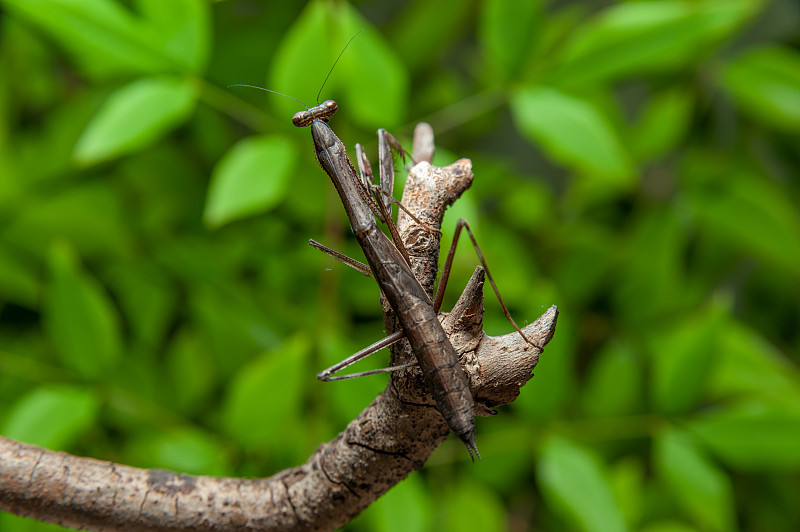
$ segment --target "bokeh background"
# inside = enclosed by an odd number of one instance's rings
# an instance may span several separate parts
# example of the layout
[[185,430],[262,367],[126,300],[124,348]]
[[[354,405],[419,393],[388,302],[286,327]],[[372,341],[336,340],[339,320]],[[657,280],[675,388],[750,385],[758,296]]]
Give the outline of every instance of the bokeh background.
[[[560,306],[559,328],[520,398],[493,418],[477,420],[477,438],[484,460],[473,465],[457,438],[444,443],[426,465],[345,527],[351,531],[544,530],[670,532],[800,530],[800,180],[800,5],[794,0],[661,0],[640,2],[468,0],[261,2],[253,0],[0,0],[0,434],[51,448],[130,464],[198,474],[260,476],[300,463],[322,442],[334,437],[386,384],[386,375],[323,385],[314,374],[383,335],[376,285],[306,245],[308,237],[360,258],[332,186],[315,162],[309,133],[289,124],[298,102],[230,84],[255,83],[313,104],[323,79],[348,39],[363,29],[346,51],[321,94],[341,104],[332,125],[349,148],[360,141],[375,160],[377,127],[389,128],[406,146],[416,121],[427,120],[437,132],[438,165],[466,156],[474,161],[475,182],[444,223],[450,232],[458,215],[470,220],[512,314],[529,324],[551,304]],[[466,244],[461,246],[445,309],[453,303],[478,260]],[[488,333],[510,332],[495,300],[486,295]],[[57,529],[5,514],[0,517],[3,532]],[[361,367],[385,366],[385,353]]]

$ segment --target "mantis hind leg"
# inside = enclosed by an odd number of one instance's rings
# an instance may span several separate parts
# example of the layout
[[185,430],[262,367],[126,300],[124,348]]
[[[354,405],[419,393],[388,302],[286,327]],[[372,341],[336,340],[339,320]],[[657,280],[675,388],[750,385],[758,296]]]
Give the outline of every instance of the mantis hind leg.
[[434,309],[437,313],[441,307],[446,286],[451,270],[456,248],[462,229],[465,229],[473,245],[474,249],[499,302],[506,318],[514,328],[526,342],[537,347],[523,332],[513,319],[510,314],[501,296],[481,250],[467,222],[463,219],[459,219],[457,223],[453,240],[449,250],[439,283],[434,300]]

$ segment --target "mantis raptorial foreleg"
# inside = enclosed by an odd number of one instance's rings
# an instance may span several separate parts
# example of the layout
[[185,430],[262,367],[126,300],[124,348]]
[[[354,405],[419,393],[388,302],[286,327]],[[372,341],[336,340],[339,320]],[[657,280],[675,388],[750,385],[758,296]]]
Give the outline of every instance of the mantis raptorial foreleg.
[[[373,210],[377,218],[388,226],[392,223],[391,218],[392,204],[396,205],[401,210],[419,225],[429,231],[441,235],[441,231],[420,220],[401,203],[393,197],[394,171],[393,159],[391,154],[392,150],[403,158],[404,163],[407,156],[414,165],[416,162],[391,134],[384,129],[378,129],[379,144],[380,186],[374,184],[374,176],[371,165],[360,144],[355,145],[357,165],[365,187],[371,191],[378,205],[382,203],[388,216],[379,208]],[[390,233],[394,235],[390,227]]]

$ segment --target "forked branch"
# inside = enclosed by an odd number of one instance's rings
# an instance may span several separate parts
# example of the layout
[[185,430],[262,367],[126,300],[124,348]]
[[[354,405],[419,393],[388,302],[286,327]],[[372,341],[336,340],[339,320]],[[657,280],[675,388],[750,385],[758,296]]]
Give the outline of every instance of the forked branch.
[[[146,470],[55,452],[0,438],[0,510],[80,529],[102,531],[163,531],[188,529],[201,531],[306,530],[333,530],[343,525],[414,470],[419,469],[437,446],[447,437],[449,429],[427,392],[427,385],[416,368],[395,372],[386,389],[333,440],[319,446],[306,463],[262,479],[222,478],[182,475],[160,470]],[[524,341],[516,331],[495,339],[482,333],[483,270],[478,267],[452,312],[442,316],[444,328],[467,371],[478,414],[490,415],[493,407],[514,401],[538,360],[540,349]],[[429,227],[439,228],[444,210],[468,188],[472,180],[471,164],[466,158],[444,168],[431,167],[432,133],[415,136],[430,145],[414,147],[414,157],[423,160],[412,169],[404,191],[403,203],[426,228],[402,213],[398,216],[398,229],[411,257],[414,271],[427,291],[432,293],[441,236]],[[522,331],[535,345],[544,346],[553,336],[558,312],[555,305]],[[404,340],[393,349],[393,364],[403,364],[412,356]],[[383,306],[388,333],[397,326],[390,310]]]

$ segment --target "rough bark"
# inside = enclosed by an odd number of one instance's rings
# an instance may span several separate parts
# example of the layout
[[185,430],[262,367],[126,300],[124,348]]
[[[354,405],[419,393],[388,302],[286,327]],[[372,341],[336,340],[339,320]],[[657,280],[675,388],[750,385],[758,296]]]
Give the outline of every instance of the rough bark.
[[[60,525],[96,531],[187,530],[209,531],[270,530],[333,530],[340,527],[414,470],[419,469],[450,430],[433,404],[419,371],[414,368],[394,373],[386,389],[333,440],[319,446],[306,463],[262,479],[222,478],[183,475],[161,470],[147,470],[55,452],[0,438],[0,509]],[[441,315],[442,323],[467,372],[478,415],[491,415],[493,407],[514,401],[538,360],[540,349],[524,341],[517,332],[494,338],[483,334],[483,270],[478,267],[452,312]],[[441,235],[430,228],[439,228],[444,210],[472,184],[471,163],[465,158],[443,169],[431,166],[433,132],[424,131],[415,138],[414,156],[424,160],[412,168],[404,190],[403,203],[423,225],[401,212],[397,225],[412,259],[414,271],[427,291],[432,291]],[[523,330],[535,345],[544,346],[553,336],[558,312],[555,305]],[[405,341],[393,346],[393,360],[400,363],[412,356]],[[383,307],[388,332],[397,328],[390,309]]]

